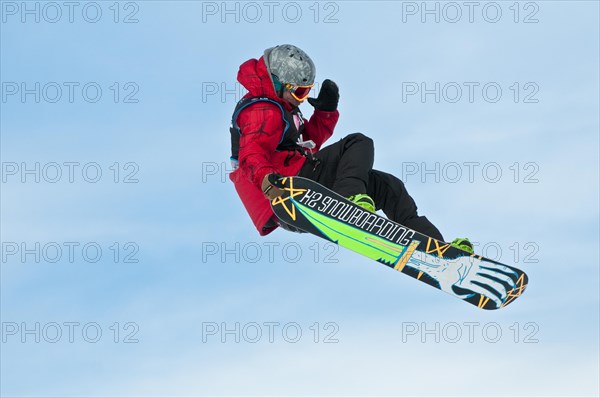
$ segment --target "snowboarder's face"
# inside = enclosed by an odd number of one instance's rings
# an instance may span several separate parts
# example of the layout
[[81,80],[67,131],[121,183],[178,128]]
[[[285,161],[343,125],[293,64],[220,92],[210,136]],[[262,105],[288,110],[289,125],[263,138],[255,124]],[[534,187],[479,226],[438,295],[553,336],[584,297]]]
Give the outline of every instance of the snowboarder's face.
[[300,101],[294,98],[288,90],[284,90],[282,98],[286,101],[289,102],[292,106],[297,107],[304,101]]

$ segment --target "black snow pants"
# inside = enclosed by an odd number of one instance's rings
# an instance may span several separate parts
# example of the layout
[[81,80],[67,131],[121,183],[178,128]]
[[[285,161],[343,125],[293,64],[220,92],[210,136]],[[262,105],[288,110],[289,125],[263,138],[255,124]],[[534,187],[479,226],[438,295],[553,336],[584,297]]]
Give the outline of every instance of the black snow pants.
[[360,133],[356,133],[347,136],[339,141],[322,149],[313,155],[315,159],[307,159],[298,175],[315,181],[334,191],[342,196],[347,197],[358,194],[367,194],[374,200],[377,210],[382,210],[388,218],[419,232],[439,240],[443,241],[443,237],[439,230],[425,217],[417,215],[417,207],[414,201],[407,191],[402,181],[393,175],[373,169],[374,157],[374,147],[372,139]]

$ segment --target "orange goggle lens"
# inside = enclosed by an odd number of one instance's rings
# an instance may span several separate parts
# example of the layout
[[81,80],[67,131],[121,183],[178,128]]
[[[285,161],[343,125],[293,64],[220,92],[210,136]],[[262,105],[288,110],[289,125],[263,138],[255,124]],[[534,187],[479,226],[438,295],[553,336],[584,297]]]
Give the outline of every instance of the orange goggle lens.
[[304,86],[296,86],[287,84],[286,87],[291,94],[295,99],[299,101],[303,101],[309,96],[311,89],[314,85]]

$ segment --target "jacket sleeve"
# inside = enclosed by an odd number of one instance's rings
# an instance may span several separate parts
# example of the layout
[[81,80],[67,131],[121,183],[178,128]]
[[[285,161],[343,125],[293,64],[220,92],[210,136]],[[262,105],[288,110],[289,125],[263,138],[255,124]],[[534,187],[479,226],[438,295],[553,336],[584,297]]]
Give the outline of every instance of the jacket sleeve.
[[326,140],[332,136],[333,132],[339,118],[339,111],[327,112],[325,111],[315,110],[309,121],[305,121],[303,140],[311,140],[315,142],[316,146],[315,151],[319,150]]
[[281,111],[276,105],[268,103],[257,103],[241,111],[238,117],[237,122],[241,132],[240,140],[239,157],[240,167],[244,174],[249,178],[252,183],[260,188],[264,176],[273,172],[277,172],[272,163],[272,157],[282,137],[284,130],[283,121]]

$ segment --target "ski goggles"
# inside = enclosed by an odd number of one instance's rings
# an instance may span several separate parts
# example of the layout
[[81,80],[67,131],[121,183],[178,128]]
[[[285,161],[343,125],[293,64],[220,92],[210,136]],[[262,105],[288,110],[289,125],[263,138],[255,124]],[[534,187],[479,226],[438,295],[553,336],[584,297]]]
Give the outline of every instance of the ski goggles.
[[311,89],[314,85],[314,84],[303,86],[294,85],[287,83],[289,84],[285,84],[285,89],[290,92],[293,98],[294,98],[299,101],[303,101],[309,96]]

